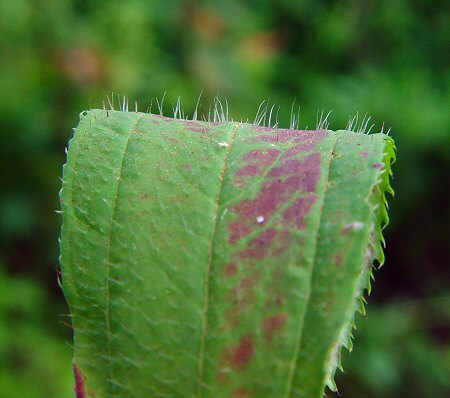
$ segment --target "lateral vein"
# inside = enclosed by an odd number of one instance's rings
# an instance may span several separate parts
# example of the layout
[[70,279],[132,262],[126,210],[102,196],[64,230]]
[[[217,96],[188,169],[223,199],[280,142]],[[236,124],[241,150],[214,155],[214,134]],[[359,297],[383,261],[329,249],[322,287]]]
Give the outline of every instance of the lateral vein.
[[316,263],[317,249],[317,240],[319,231],[322,221],[324,203],[328,188],[329,176],[333,153],[337,138],[336,134],[334,132],[334,141],[330,153],[324,191],[323,196],[323,200],[320,208],[319,219],[314,235],[314,250],[313,261],[311,267],[309,286],[309,289],[307,293],[305,307],[302,318],[300,321],[300,326],[297,335],[295,349],[291,360],[290,367],[286,383],[285,393],[283,394],[283,398],[289,398],[291,395],[293,380],[297,362],[301,346],[304,322],[310,299],[311,293],[313,275]]
[[[123,154],[119,168],[116,187],[113,201],[113,205],[110,224],[109,225],[107,237],[107,258],[106,281],[105,291],[106,301],[105,308],[106,306],[106,321],[107,335],[106,337],[109,362],[111,358],[111,324],[110,301],[110,293],[109,282],[111,263],[112,235],[113,227],[116,216],[118,198],[121,184],[124,162],[132,135],[136,128],[136,127],[143,116],[139,116],[130,129],[124,149]],[[114,381],[112,365],[110,361],[110,380]]]
[[204,308],[202,316],[202,330],[200,344],[198,368],[198,375],[197,398],[201,398],[202,396],[203,373],[204,369],[205,351],[207,328],[207,324],[209,305],[209,296],[210,292],[209,285],[212,268],[214,245],[214,240],[216,235],[219,215],[221,194],[225,176],[227,171],[228,161],[237,131],[242,124],[238,122],[232,133],[227,148],[227,153],[225,157],[224,164],[220,176],[218,191],[215,202],[215,211],[214,213],[212,230],[209,245],[207,269],[205,278],[204,299]]

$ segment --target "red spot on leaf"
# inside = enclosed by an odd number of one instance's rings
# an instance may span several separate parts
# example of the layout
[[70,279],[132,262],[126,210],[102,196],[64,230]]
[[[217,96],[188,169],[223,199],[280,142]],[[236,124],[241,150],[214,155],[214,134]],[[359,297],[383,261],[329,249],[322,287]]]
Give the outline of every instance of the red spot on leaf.
[[245,161],[251,161],[256,162],[265,166],[269,166],[276,159],[280,152],[278,149],[270,148],[268,149],[259,149],[253,150],[245,155],[244,158]]
[[243,177],[252,177],[264,174],[268,167],[270,167],[279,155],[280,151],[276,149],[270,148],[265,150],[257,149],[252,151],[248,153],[243,157],[244,161],[248,163],[236,173],[235,181],[237,186],[243,186]]
[[364,158],[368,158],[369,154],[367,151],[361,151],[360,153]]
[[269,177],[281,178],[285,177],[284,182],[286,186],[285,188],[292,192],[298,191],[310,192],[314,191],[317,183],[320,171],[320,153],[315,153],[308,156],[302,161],[294,159],[286,160],[278,167],[273,168],[269,173]]
[[341,253],[336,253],[334,257],[335,262],[337,266],[341,266],[343,263],[343,257]]
[[203,127],[204,125],[203,123],[196,121],[185,121],[185,125],[188,127]]
[[237,345],[226,349],[224,352],[224,358],[226,363],[232,368],[239,371],[243,370],[249,363],[253,355],[254,351],[254,347],[253,336],[249,334],[242,337]]
[[276,231],[273,229],[268,229],[262,233],[262,234],[250,241],[246,249],[239,252],[239,256],[245,258],[252,258],[259,259],[264,258],[267,254],[276,235]]
[[262,187],[256,198],[249,200],[244,200],[233,207],[233,211],[238,215],[236,221],[232,222],[229,227],[230,235],[229,242],[233,244],[249,234],[255,227],[257,217],[262,215],[267,222],[276,211],[281,204],[285,203],[291,199],[293,193],[298,192],[314,192],[320,175],[320,153],[314,153],[301,160],[291,159],[284,161],[281,165],[276,167],[271,170],[268,176],[268,180]]
[[254,286],[258,283],[261,278],[261,272],[257,271],[241,279],[238,284],[229,292],[230,306],[227,310],[227,316],[228,324],[232,327],[237,327],[240,323],[245,313],[254,301],[255,297]]
[[275,333],[282,329],[286,322],[287,318],[287,314],[283,313],[278,315],[277,315],[266,318],[263,322],[263,331],[265,340],[269,342],[273,339]]
[[84,382],[85,378],[82,374],[79,368],[74,364],[73,367],[74,374],[75,380],[75,385],[74,389],[77,398],[86,398],[86,395],[84,386]]
[[281,308],[283,305],[283,301],[284,301],[281,295],[278,295],[275,299],[275,303],[276,307]]
[[247,165],[238,171],[236,174],[238,177],[247,176],[255,176],[261,174],[261,166],[257,164],[249,164],[251,165]]
[[272,131],[273,133],[274,129],[272,127],[268,127],[264,126],[254,125],[253,128],[255,131],[263,132],[268,131]]
[[298,229],[303,229],[306,225],[305,221],[305,217],[310,211],[317,198],[315,195],[310,195],[312,196],[302,197],[296,200],[289,208],[285,210],[283,214],[283,218],[287,224],[292,224]]
[[317,144],[316,140],[313,142],[304,143],[302,144],[294,146],[296,147],[291,148],[284,153],[283,157],[287,158],[295,155],[301,152],[307,152],[313,150]]
[[244,313],[244,309],[243,302],[242,300],[235,302],[227,309],[226,314],[228,324],[231,328],[235,328],[239,325]]
[[255,137],[255,141],[272,142],[284,142],[288,141],[304,143],[309,141],[312,142],[318,142],[330,134],[325,130],[297,130],[281,129],[279,130],[273,130],[273,134],[267,135],[260,135]]
[[253,288],[260,279],[261,276],[259,272],[250,275],[244,278],[243,278],[238,287],[238,291],[242,291],[247,290]]
[[237,273],[238,267],[235,263],[229,263],[231,264],[227,264],[224,268],[224,273],[227,277],[231,277],[235,275]]
[[189,127],[188,130],[194,132],[201,133],[205,133],[210,131],[211,130],[207,127]]
[[381,169],[383,167],[382,163],[376,163],[371,166],[376,169]]
[[278,257],[286,251],[289,246],[290,238],[291,234],[287,231],[282,231],[277,233],[277,239],[273,247],[272,254],[273,257]]

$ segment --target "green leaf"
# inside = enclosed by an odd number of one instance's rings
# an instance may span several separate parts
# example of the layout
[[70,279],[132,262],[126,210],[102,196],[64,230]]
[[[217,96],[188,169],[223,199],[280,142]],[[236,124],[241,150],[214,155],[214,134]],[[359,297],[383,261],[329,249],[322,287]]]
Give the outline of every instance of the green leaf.
[[63,221],[61,248],[62,286],[71,309],[75,347],[76,391],[79,397],[181,397],[185,398],[250,397],[322,397],[326,383],[334,389],[333,377],[342,344],[349,347],[354,314],[369,280],[374,258],[382,262],[381,229],[387,222],[384,193],[389,190],[390,165],[394,157],[392,140],[385,135],[323,130],[306,131],[275,129],[233,122],[219,123],[179,120],[149,114],[96,110],[84,113],[69,147],[61,194]]

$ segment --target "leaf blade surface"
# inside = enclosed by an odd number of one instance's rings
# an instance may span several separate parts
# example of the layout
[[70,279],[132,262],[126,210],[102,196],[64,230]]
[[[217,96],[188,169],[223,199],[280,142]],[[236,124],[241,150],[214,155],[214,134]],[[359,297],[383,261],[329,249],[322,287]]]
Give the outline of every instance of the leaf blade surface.
[[237,123],[211,123],[178,120],[147,114],[95,110],[83,115],[70,145],[61,194],[64,224],[62,230],[61,253],[63,289],[70,306],[75,334],[74,363],[83,375],[86,391],[98,397],[319,397],[334,372],[341,341],[351,329],[355,305],[368,279],[368,260],[381,254],[373,242],[380,228],[373,215],[377,205],[384,209],[384,194],[373,195],[380,182],[391,161],[384,153],[391,143],[382,135],[370,136],[348,132],[282,130]]

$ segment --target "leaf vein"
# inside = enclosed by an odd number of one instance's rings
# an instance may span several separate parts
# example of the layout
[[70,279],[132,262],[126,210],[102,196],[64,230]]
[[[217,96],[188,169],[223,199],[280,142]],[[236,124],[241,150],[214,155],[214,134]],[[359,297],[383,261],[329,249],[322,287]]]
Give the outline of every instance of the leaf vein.
[[202,393],[203,375],[205,356],[205,349],[207,329],[207,322],[209,306],[209,292],[210,294],[209,286],[210,276],[212,269],[214,241],[217,230],[219,216],[221,193],[228,165],[228,161],[237,131],[241,125],[239,122],[235,127],[231,135],[227,151],[224,162],[224,165],[221,171],[217,196],[216,196],[212,230],[209,245],[207,268],[205,279],[204,302],[204,307],[202,317],[202,330],[200,344],[198,367],[198,375],[197,398],[202,398]]
[[314,250],[313,261],[311,267],[309,286],[309,289],[306,296],[305,310],[304,310],[297,336],[296,341],[295,349],[292,357],[289,371],[286,383],[285,393],[283,394],[283,398],[289,398],[291,394],[294,375],[302,341],[304,321],[308,307],[311,295],[313,275],[316,263],[317,249],[318,245],[317,244],[318,235],[322,221],[324,203],[328,188],[329,176],[330,168],[332,160],[332,156],[337,139],[335,132],[334,135],[334,141],[331,149],[328,163],[328,167],[323,196],[323,200],[321,204],[319,216],[319,221],[316,229],[314,233]]
[[130,128],[125,146],[124,148],[122,157],[118,172],[117,181],[112,207],[111,219],[109,224],[107,236],[107,254],[106,261],[107,259],[106,274],[105,296],[106,318],[106,334],[107,332],[106,341],[109,361],[110,363],[110,380],[114,380],[111,359],[111,324],[110,301],[110,288],[109,283],[111,263],[112,236],[113,226],[115,221],[117,209],[117,205],[122,177],[124,162],[129,146],[132,137],[132,133],[135,131],[136,127],[143,116],[139,116]]

